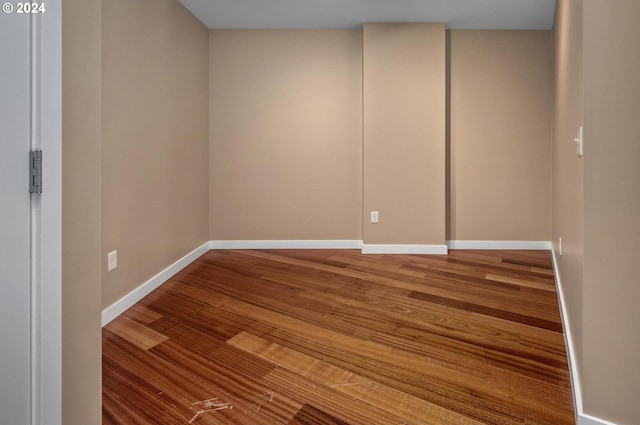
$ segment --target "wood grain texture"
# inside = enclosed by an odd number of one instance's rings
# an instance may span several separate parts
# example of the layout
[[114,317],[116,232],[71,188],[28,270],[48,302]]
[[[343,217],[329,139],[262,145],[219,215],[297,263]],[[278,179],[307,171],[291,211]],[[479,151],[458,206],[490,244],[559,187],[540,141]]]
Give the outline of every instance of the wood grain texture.
[[479,251],[451,250],[448,256],[406,255],[366,255],[350,250],[210,250],[103,329],[103,424],[240,424],[341,425],[402,424],[469,425],[520,424],[563,425],[574,424],[570,383],[554,280],[549,253],[536,251]]
[[348,425],[347,423],[333,417],[305,403],[288,424],[289,425],[306,425],[310,424],[323,425]]

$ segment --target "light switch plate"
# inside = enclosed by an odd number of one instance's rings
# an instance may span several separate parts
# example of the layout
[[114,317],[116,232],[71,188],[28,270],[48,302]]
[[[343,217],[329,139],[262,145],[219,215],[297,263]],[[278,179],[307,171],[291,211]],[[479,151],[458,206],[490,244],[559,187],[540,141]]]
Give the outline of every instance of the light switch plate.
[[584,153],[584,130],[583,126],[580,126],[578,132],[578,137],[573,140],[576,142],[576,152],[579,157],[582,157]]

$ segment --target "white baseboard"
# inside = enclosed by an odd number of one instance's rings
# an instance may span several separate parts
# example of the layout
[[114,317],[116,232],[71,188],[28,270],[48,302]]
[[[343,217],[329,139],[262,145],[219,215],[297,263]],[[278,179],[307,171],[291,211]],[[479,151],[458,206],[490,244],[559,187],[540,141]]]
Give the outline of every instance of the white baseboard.
[[574,402],[574,408],[577,420],[577,425],[617,425],[613,423],[584,413],[584,409],[582,395],[582,389],[580,379],[571,331],[568,313],[565,300],[561,277],[559,271],[555,250],[551,247],[551,254],[559,301],[564,335],[569,365],[570,377]]
[[365,244],[360,240],[215,240],[210,242],[210,249],[359,249],[365,254],[447,254],[447,245],[403,245],[381,244]]
[[362,254],[447,254],[448,250],[446,245],[405,245],[383,244],[362,244]]
[[451,240],[446,242],[449,249],[463,249],[486,250],[552,250],[552,244],[548,241],[494,241],[472,240]]
[[362,241],[358,240],[215,240],[210,242],[210,249],[362,249]]
[[578,421],[577,425],[617,425],[613,423],[599,418],[597,418],[583,413],[579,413],[581,414],[578,414]]
[[210,249],[359,249],[365,254],[447,254],[447,245],[403,245],[381,244],[365,244],[360,240],[214,240],[210,242]]
[[207,242],[194,250],[177,261],[150,279],[113,304],[102,311],[102,325],[103,327],[154,290],[196,259],[210,249],[211,242]]
[[210,249],[359,249],[365,254],[447,254],[447,249],[446,245],[408,245],[374,244],[365,244],[360,240],[215,240],[210,242]]
[[447,254],[448,250],[447,245],[413,245],[409,244],[405,245],[395,244],[365,244],[360,240],[214,240],[210,242],[210,249],[360,249],[363,254]]
[[569,318],[566,303],[564,297],[564,293],[554,248],[551,252],[554,273],[557,287],[557,291],[565,342],[567,353],[572,391],[574,402],[574,409],[578,420],[576,425],[580,425],[580,415],[582,412],[582,400],[581,387],[576,359],[571,331],[569,324]]

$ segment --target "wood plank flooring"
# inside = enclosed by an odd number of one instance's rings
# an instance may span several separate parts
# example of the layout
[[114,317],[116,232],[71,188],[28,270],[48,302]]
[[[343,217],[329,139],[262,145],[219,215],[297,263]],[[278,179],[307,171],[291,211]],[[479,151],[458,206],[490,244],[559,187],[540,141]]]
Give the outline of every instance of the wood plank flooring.
[[548,251],[479,251],[451,250],[448,256],[404,255],[365,255],[353,250],[222,250],[209,251],[103,329],[103,424],[292,425],[477,425],[486,424],[560,425],[575,424],[566,356],[552,268]]

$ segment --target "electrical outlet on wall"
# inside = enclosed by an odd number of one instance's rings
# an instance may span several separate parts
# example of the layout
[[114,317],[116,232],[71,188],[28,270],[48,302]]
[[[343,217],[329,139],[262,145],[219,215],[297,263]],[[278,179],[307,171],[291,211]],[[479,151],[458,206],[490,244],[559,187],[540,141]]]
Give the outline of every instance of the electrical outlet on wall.
[[117,249],[113,251],[108,253],[108,271],[111,271],[117,268]]
[[370,216],[371,214],[371,223],[378,223],[379,221],[379,212],[377,211],[371,211]]

